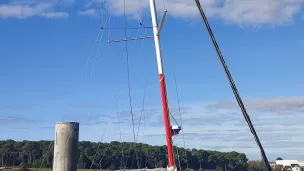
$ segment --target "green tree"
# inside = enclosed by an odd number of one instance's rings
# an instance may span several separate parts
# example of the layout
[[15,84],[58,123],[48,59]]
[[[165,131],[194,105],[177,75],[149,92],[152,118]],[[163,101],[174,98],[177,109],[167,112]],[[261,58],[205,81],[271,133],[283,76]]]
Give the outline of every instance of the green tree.
[[[140,168],[144,168],[167,167],[168,163],[167,156],[167,146],[152,146],[147,144],[123,142],[121,143],[116,141],[109,143],[95,143],[87,141],[78,142],[78,168],[88,169],[92,166],[93,169],[113,169],[126,168],[131,169]],[[176,146],[174,151],[178,151],[174,157],[179,157],[182,171],[191,169],[202,171],[204,169],[209,170],[222,169],[226,168],[227,170],[234,171],[245,170],[249,167],[249,170],[255,171],[253,167],[247,163],[248,160],[245,154],[236,152],[229,152],[209,151],[205,150],[178,148]],[[8,166],[26,165],[30,167],[35,167],[51,168],[53,161],[53,141],[22,141],[16,142],[12,140],[5,141],[0,141],[0,150],[1,164]]]

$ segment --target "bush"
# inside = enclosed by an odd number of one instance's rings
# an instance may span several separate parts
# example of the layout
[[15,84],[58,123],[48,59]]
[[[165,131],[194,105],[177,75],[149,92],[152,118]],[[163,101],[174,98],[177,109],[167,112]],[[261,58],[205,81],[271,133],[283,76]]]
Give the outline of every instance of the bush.
[[220,166],[216,166],[216,170],[219,171],[223,170],[222,169]]
[[32,168],[40,168],[41,166],[42,160],[34,160],[32,164]]
[[29,171],[28,166],[28,164],[26,163],[21,163],[19,167],[19,171]]

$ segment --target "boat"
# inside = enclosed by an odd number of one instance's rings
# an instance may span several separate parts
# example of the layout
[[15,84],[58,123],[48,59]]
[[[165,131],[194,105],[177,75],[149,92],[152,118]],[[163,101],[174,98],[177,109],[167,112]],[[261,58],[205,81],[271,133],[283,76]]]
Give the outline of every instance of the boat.
[[[166,140],[168,160],[168,164],[167,168],[143,169],[122,169],[120,170],[137,171],[178,171],[174,159],[172,137],[178,135],[182,128],[181,126],[177,125],[171,125],[169,111],[167,94],[165,74],[163,68],[162,55],[160,43],[160,35],[162,28],[168,10],[165,9],[162,17],[159,24],[158,23],[156,8],[155,0],[149,0],[153,32],[153,36],[140,37],[134,38],[127,38],[120,40],[115,40],[111,42],[117,42],[133,40],[137,40],[149,38],[154,38],[155,51],[156,55],[160,86],[161,97],[162,103],[163,113],[165,128]],[[229,82],[231,86],[233,92],[245,118],[259,148],[265,165],[267,170],[268,171],[272,170],[269,163],[263,148],[261,144],[249,117],[247,113],[244,105],[233,81],[227,66],[221,53],[219,46],[218,46],[203,10],[199,0],[194,0],[198,8],[200,14],[204,22],[210,37],[215,48]],[[126,24],[126,18],[125,21]]]
[[[166,87],[165,76],[163,68],[162,57],[160,42],[160,35],[163,24],[166,16],[167,10],[164,10],[164,13],[160,22],[160,24],[158,24],[156,8],[155,0],[149,0],[150,4],[150,9],[152,21],[153,35],[154,36],[147,36],[147,37],[123,39],[122,41],[135,40],[149,38],[153,38],[154,40],[156,57],[159,76],[160,87],[162,102],[163,114],[165,126],[165,130],[167,147],[168,161],[168,165],[166,169],[165,168],[145,169],[136,169],[134,170],[141,171],[147,170],[152,171],[161,171],[165,170],[170,171],[177,171],[177,168],[174,159],[173,146],[172,137],[178,134],[182,130],[181,126],[177,125],[171,125],[170,120],[167,93]],[[125,169],[124,170],[132,171],[135,169]],[[113,41],[116,42],[120,42],[120,40],[116,40],[118,41]]]

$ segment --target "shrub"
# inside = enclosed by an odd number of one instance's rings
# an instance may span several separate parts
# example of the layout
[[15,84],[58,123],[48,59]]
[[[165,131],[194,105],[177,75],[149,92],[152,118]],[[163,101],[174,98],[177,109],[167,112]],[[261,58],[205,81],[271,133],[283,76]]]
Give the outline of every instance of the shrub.
[[26,163],[21,163],[19,167],[19,171],[29,171],[28,166],[28,164]]

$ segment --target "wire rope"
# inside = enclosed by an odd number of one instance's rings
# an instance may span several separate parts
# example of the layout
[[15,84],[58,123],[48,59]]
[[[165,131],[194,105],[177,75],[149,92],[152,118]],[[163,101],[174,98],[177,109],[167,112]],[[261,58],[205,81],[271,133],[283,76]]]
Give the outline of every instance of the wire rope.
[[[105,151],[103,154],[102,158],[100,159],[99,164],[101,164],[101,162],[105,155],[111,145],[111,142],[110,142]],[[113,140],[114,135],[115,135],[118,128],[118,123],[116,127],[116,128],[113,134],[112,138]],[[103,167],[102,166],[102,168],[103,168]]]
[[267,158],[267,157],[261,143],[255,130],[248,114],[236,87],[228,68],[223,57],[219,47],[213,34],[209,24],[199,0],[195,0],[197,6],[203,21],[205,25],[213,44],[215,48],[219,59],[221,63],[230,84],[232,90],[238,103],[240,108],[241,108],[243,115],[250,129],[251,133],[252,133],[257,144],[260,149],[260,152],[262,156],[263,160],[267,170],[270,171],[272,170]]
[[[183,144],[184,148],[186,149],[186,147],[184,135],[183,126],[182,117],[180,104],[180,100],[178,90],[176,75],[176,66],[174,62],[174,80],[176,92],[177,103],[178,105],[178,110],[180,117],[180,125],[182,129],[181,132],[182,130],[182,134]],[[187,166],[188,164],[188,155],[186,155],[186,156]]]
[[[94,156],[89,170],[91,170],[95,160],[100,147],[101,143],[98,143],[98,146],[96,152]],[[107,124],[103,132],[100,142],[102,142],[102,140],[104,136],[108,126],[108,124]]]
[[[135,146],[136,137],[135,132],[135,130],[134,117],[132,103],[131,88],[130,81],[130,77],[129,60],[128,43],[128,41],[125,41],[125,47],[126,61],[126,65],[128,81],[128,91],[129,101],[130,111],[132,119],[132,124],[133,130],[132,128],[134,143]],[[125,39],[127,39],[127,29],[126,12],[126,0],[124,0],[124,31]],[[131,169],[133,164],[133,159],[132,162]],[[137,152],[134,149],[135,153]],[[138,157],[137,158],[138,160]]]
[[[115,94],[115,98],[116,106],[116,110],[118,121],[120,134],[120,138],[121,144],[122,152],[121,156],[122,154],[122,158],[121,165],[123,165],[125,167],[126,166],[124,162],[124,143],[122,142],[121,129],[120,122],[120,118],[118,110],[118,103],[116,93]],[[121,169],[121,166],[120,167]]]

